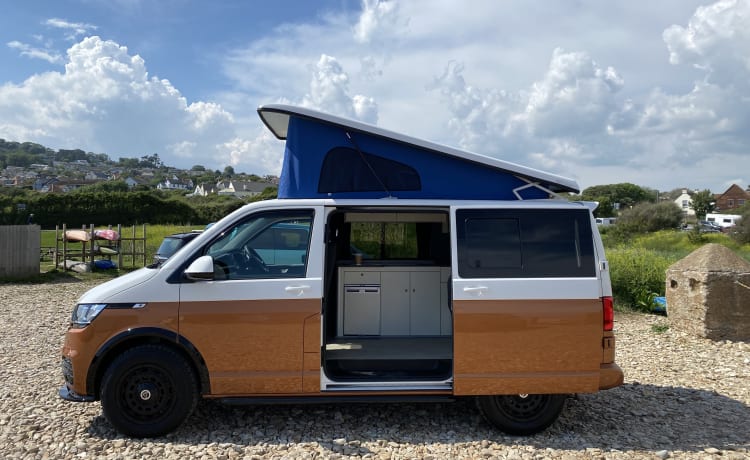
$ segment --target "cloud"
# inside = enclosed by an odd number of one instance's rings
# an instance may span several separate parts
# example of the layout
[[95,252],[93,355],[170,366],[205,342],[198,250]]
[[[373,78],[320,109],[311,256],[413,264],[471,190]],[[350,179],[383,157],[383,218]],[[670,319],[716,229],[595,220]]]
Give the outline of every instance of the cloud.
[[398,10],[398,2],[391,0],[362,0],[362,10],[358,21],[354,27],[354,39],[360,43],[368,43],[386,37],[395,38],[399,29],[398,22],[399,17]]
[[231,150],[224,145],[236,137],[233,117],[217,104],[199,101],[190,104],[168,80],[149,76],[143,59],[137,55],[131,55],[126,47],[94,36],[83,39],[68,50],[64,72],[49,72],[31,77],[19,85],[5,84],[0,90],[0,136],[11,139],[28,140],[59,148],[77,148],[106,153],[115,159],[121,156],[137,157],[158,152],[166,163],[188,167],[197,163],[204,163],[211,167],[222,167],[231,161]]
[[44,24],[50,27],[64,30],[67,32],[66,37],[69,40],[74,40],[81,36],[97,30],[97,26],[91,24],[70,22],[59,18],[50,18],[45,21]]
[[429,89],[438,89],[451,114],[448,125],[457,134],[461,148],[501,157],[507,160],[526,163],[530,162],[539,167],[560,169],[565,161],[598,161],[586,139],[607,137],[607,121],[618,108],[615,96],[625,83],[612,67],[599,67],[585,52],[566,52],[556,48],[544,76],[526,89],[515,93],[492,88],[486,89],[475,87],[465,81],[463,65],[451,62],[442,75],[434,80]]
[[[163,159],[190,166],[199,162],[220,169],[228,163],[259,174],[278,172],[282,146],[259,125],[254,108],[263,103],[284,101],[358,119],[435,141],[578,178],[584,187],[615,178],[667,190],[675,180],[701,189],[738,177],[736,165],[745,165],[750,134],[750,30],[750,3],[744,0],[722,0],[696,8],[702,0],[663,0],[646,15],[625,1],[602,4],[588,0],[569,6],[548,5],[540,10],[534,2],[513,3],[476,0],[471,8],[452,2],[362,0],[360,10],[339,9],[307,22],[281,24],[270,32],[215,57],[230,86],[209,101],[189,101],[167,80],[149,75],[144,61],[119,44],[95,38],[78,40],[57,62],[66,64],[64,71],[35,75],[21,84],[0,86],[0,136],[40,142],[49,139],[48,145],[84,148],[129,156],[158,152]],[[75,34],[91,32],[92,25],[63,21],[48,26]],[[48,46],[16,44],[9,46],[31,58],[33,50],[55,56]]]
[[348,87],[349,77],[340,64],[333,56],[322,55],[313,68],[309,91],[302,100],[302,106],[326,111],[350,118],[355,118],[373,124],[377,123],[377,105],[373,98],[362,95],[350,96]]
[[63,58],[60,54],[52,50],[35,47],[31,45],[17,41],[12,41],[7,43],[8,47],[19,51],[20,55],[36,59],[41,59],[53,64],[57,64],[62,62]]
[[[279,174],[283,149],[281,143],[256,123],[240,134],[235,117],[216,102],[197,101],[190,103],[168,80],[150,76],[144,60],[116,42],[94,36],[83,39],[68,49],[63,72],[52,72],[36,75],[17,85],[7,84],[0,88],[0,137],[37,142],[56,148],[80,148],[90,151],[107,153],[113,159],[158,153],[164,162],[171,165],[187,167],[197,164],[219,169],[229,164],[257,174]],[[297,101],[278,99],[282,102],[293,103],[373,123],[377,123],[378,111],[374,98],[360,94],[351,94],[348,74],[334,57],[322,55],[314,65],[310,66],[308,92]]]
[[663,37],[669,51],[669,59],[672,64],[688,64],[707,72],[707,81],[724,86],[731,85],[747,89],[750,85],[750,81],[746,78],[750,69],[750,30],[747,26],[750,16],[750,4],[745,0],[722,0],[713,4],[698,8],[686,27],[674,25],[664,30]]

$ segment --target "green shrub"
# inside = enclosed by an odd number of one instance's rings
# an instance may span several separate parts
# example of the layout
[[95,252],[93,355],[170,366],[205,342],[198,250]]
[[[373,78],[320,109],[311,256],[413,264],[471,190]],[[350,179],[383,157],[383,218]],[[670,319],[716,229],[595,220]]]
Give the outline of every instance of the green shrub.
[[624,307],[644,311],[652,311],[654,307],[654,297],[663,296],[665,291],[665,270],[675,261],[670,258],[659,254],[653,251],[638,247],[630,247],[628,248],[616,248],[608,250],[607,255],[609,262],[613,293],[618,308]]
[[733,238],[737,243],[742,244],[750,244],[750,208],[741,213],[742,218],[736,226],[731,229],[731,233]]
[[641,203],[629,209],[624,210],[618,218],[617,222],[609,232],[608,239],[614,242],[625,242],[634,236],[666,229],[674,229],[680,226],[683,217],[681,209],[674,202],[662,202],[660,203]]

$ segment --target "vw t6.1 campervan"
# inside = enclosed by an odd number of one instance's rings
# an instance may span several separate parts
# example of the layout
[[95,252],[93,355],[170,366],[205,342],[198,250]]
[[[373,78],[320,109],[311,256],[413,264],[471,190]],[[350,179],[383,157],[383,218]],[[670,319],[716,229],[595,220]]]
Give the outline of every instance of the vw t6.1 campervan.
[[249,204],[222,219],[162,264],[144,268],[105,283],[84,294],[75,307],[61,356],[65,383],[59,394],[70,401],[101,401],[104,414],[119,432],[138,437],[162,435],[178,427],[190,414],[200,397],[243,404],[287,400],[317,402],[439,400],[473,397],[486,419],[508,433],[531,434],[550,426],[561,412],[567,394],[595,392],[621,385],[624,376],[614,360],[613,306],[607,262],[592,211],[596,204],[555,199],[556,194],[578,191],[574,180],[431,143],[307,109],[272,104],[258,109],[262,120],[277,137],[286,141],[278,199]]

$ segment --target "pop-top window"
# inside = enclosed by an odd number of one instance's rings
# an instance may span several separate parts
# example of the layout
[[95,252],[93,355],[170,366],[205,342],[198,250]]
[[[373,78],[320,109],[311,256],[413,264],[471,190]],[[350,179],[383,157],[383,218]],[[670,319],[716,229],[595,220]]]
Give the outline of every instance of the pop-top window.
[[322,164],[318,192],[323,193],[350,192],[395,191],[416,191],[421,190],[421,183],[419,175],[415,169],[405,164],[375,155],[360,152],[350,148],[338,147],[329,151]]
[[463,278],[536,278],[559,277],[595,277],[594,251],[589,214],[587,210],[556,210],[504,209],[500,210],[458,210],[457,215],[458,264],[459,275]]

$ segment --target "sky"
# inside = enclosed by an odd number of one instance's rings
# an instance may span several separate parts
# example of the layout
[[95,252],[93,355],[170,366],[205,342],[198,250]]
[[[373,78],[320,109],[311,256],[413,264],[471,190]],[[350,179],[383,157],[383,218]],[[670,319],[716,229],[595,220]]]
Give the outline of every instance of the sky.
[[0,139],[39,143],[54,149],[76,149],[109,155],[113,159],[158,154],[165,164],[188,169],[195,165],[263,175],[280,173],[284,145],[264,128],[255,109],[270,102],[297,105],[369,123],[397,132],[573,178],[582,187],[627,182],[664,191],[685,188],[721,193],[734,183],[746,188],[750,179],[750,0],[662,0],[646,3],[627,0],[402,0],[256,0],[0,0]]

